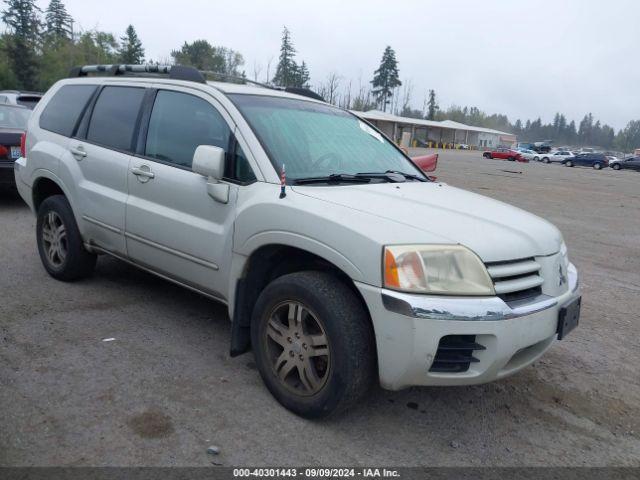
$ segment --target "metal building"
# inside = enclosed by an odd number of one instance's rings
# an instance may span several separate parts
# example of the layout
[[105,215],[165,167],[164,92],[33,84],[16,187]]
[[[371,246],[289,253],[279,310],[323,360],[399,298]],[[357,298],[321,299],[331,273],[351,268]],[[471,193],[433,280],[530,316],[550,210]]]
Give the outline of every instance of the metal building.
[[462,143],[476,148],[496,147],[500,145],[512,147],[517,141],[516,136],[506,132],[480,127],[472,126],[449,120],[441,121],[436,121],[397,116],[389,113],[376,110],[371,110],[366,112],[352,111],[356,115],[372,123],[398,144],[404,132],[410,132],[411,146],[418,146],[455,148]]

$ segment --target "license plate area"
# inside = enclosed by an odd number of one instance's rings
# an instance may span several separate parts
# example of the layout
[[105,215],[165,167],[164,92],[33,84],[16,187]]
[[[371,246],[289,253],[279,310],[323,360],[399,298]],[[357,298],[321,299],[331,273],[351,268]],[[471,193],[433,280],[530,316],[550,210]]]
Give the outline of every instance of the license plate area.
[[581,307],[581,296],[560,308],[557,328],[558,340],[561,340],[579,324],[580,311]]
[[10,155],[11,159],[16,159],[20,157],[21,155],[21,148],[18,146],[11,146],[10,151]]

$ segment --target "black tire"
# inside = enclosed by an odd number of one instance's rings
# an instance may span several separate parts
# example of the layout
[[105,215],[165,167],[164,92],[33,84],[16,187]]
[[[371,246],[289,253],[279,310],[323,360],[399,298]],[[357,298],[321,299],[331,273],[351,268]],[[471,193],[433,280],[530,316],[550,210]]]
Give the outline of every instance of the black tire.
[[508,160],[511,161],[515,161],[515,157],[508,157]]
[[[95,267],[97,256],[89,252],[85,248],[72,210],[66,197],[62,195],[55,195],[47,198],[43,201],[38,210],[36,231],[39,254],[44,267],[51,276],[62,281],[72,281],[84,278],[90,275]],[[52,215],[64,228],[64,239],[59,240],[58,244],[63,246],[66,253],[63,259],[60,255],[56,256],[60,262],[55,262],[48,253],[49,249],[45,243],[49,243],[44,236],[44,232],[47,228],[49,219]]]
[[[374,336],[367,311],[351,289],[335,276],[324,272],[305,271],[282,276],[270,283],[259,296],[252,315],[251,336],[256,365],[264,382],[272,394],[284,407],[305,418],[322,418],[343,411],[358,401],[372,385],[376,374],[376,353]],[[272,340],[275,329],[270,328],[279,308],[285,308],[293,302],[307,309],[306,321],[318,319],[326,335],[328,356],[324,359],[323,384],[316,392],[293,391],[296,385],[304,390],[301,367],[291,368],[282,381],[278,376],[278,366],[281,365],[280,373],[295,361],[306,346],[290,336],[290,329],[283,336],[277,335],[286,346]],[[287,328],[282,322],[278,326]]]
[[491,154],[489,153],[483,153],[483,157],[489,159],[491,159]]
[[612,166],[613,169],[616,170],[620,170],[621,168],[621,167],[618,163],[614,163]]
[[593,164],[593,169],[598,170],[600,170],[602,168],[602,164],[600,163],[597,163]]
[[550,161],[548,157],[544,157],[543,159],[542,157],[542,162],[544,163],[548,163],[546,164],[550,163]]
[[567,161],[566,163],[565,161],[565,166],[569,167],[573,167],[573,162],[571,161]]

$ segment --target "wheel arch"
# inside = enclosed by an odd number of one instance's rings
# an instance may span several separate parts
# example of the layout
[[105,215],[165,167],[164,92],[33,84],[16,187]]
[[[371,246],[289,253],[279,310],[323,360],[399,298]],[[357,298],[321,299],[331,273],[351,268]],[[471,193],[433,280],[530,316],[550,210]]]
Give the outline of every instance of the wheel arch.
[[282,243],[270,243],[256,248],[246,259],[240,276],[235,282],[233,298],[231,346],[229,351],[232,357],[246,352],[251,349],[250,325],[254,306],[262,290],[272,281],[286,274],[303,271],[317,271],[328,272],[336,276],[339,281],[352,291],[361,303],[366,313],[372,332],[375,332],[368,307],[360,292],[355,286],[353,278],[346,271],[324,256],[300,247]]

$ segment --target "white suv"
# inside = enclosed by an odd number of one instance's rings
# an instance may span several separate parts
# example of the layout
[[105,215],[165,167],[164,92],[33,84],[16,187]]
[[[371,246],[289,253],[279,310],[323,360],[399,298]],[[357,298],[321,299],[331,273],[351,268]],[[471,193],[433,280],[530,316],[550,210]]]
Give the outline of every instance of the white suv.
[[183,67],[147,68],[167,75],[131,74],[145,67],[112,67],[112,76],[87,76],[85,72],[110,68],[79,68],[79,77],[58,82],[46,93],[31,117],[26,138],[26,156],[16,162],[15,177],[20,193],[37,217],[37,246],[46,271],[58,280],[71,281],[91,274],[98,254],[108,254],[226,304],[232,321],[231,355],[237,355],[252,349],[262,378],[277,400],[300,416],[323,417],[358,401],[376,377],[384,388],[396,390],[415,385],[470,385],[503,378],[531,364],[578,323],[580,303],[577,273],[570,261],[560,232],[547,221],[509,205],[430,180],[382,133],[352,114],[313,98],[276,89],[230,83],[207,82],[199,72]]

